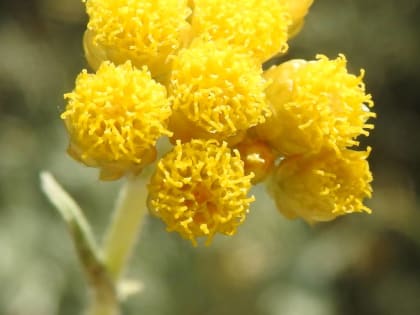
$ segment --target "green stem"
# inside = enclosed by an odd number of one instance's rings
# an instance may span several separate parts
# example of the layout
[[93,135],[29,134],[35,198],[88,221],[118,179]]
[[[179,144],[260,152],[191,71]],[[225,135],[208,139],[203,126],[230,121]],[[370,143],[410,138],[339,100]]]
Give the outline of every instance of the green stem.
[[117,283],[130,257],[137,240],[145,213],[147,208],[146,203],[147,193],[147,189],[145,181],[139,177],[127,178],[125,185],[120,192],[113,218],[106,235],[103,250],[103,256],[105,265],[108,272],[113,281]]
[[115,290],[109,290],[108,286],[101,287],[100,285],[93,288],[92,289],[89,307],[88,308],[85,314],[88,315],[120,315],[119,307],[119,303],[116,294]]
[[43,171],[40,175],[42,189],[51,202],[62,216],[66,223],[73,241],[79,260],[84,271],[88,282],[91,296],[89,308],[86,313],[88,315],[119,315],[119,306],[117,292],[114,281],[112,281],[100,256],[91,228],[82,211],[78,205],[64,189],[58,184],[50,173]]
[[[127,182],[121,190],[113,217],[109,227],[101,253],[99,251],[95,241],[89,224],[84,216],[82,211],[77,204],[49,173],[43,172],[41,176],[42,189],[50,200],[56,207],[68,225],[79,259],[87,277],[91,294],[89,306],[85,314],[90,315],[119,315],[119,301],[123,294],[133,293],[133,287],[128,288],[126,283],[119,280],[126,266],[138,237],[146,209],[147,188],[145,181],[138,177],[127,178]],[[126,293],[117,289],[125,289]]]

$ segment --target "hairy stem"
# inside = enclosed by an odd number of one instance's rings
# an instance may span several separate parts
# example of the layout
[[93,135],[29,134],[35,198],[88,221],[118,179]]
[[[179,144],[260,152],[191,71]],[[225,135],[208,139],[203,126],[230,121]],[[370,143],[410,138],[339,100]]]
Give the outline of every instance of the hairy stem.
[[144,179],[137,177],[128,178],[121,191],[119,197],[113,217],[106,235],[103,247],[103,257],[106,268],[111,278],[114,282],[118,282],[131,255],[133,249],[136,244],[146,210],[147,187]]

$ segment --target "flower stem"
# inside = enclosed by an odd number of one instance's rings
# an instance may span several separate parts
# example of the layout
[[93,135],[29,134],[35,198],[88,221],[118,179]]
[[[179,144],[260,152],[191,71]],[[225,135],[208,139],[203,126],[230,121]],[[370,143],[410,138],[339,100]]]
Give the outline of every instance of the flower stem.
[[147,188],[144,179],[137,177],[130,177],[121,190],[113,217],[106,235],[103,247],[103,257],[106,268],[112,280],[117,283],[131,255],[133,248],[136,243],[147,207],[146,208]]
[[138,290],[139,283],[136,282],[134,288],[131,282],[129,287],[126,282],[121,282],[120,278],[129,259],[134,246],[137,240],[146,209],[147,188],[144,179],[137,177],[127,178],[127,181],[121,190],[109,228],[106,234],[105,240],[101,253],[96,245],[90,226],[78,205],[48,172],[42,172],[41,177],[42,189],[67,223],[74,244],[90,288],[90,303],[85,313],[87,315],[120,315],[119,303],[123,295],[131,294]]
[[85,313],[87,315],[118,315],[120,314],[118,297],[114,287],[106,284],[94,283],[96,284],[91,285],[91,290],[90,303]]

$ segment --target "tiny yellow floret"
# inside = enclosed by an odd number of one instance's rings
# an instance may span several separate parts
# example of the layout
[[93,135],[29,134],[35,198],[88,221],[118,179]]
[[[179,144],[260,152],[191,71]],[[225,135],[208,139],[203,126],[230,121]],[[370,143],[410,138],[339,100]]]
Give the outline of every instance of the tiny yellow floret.
[[167,73],[170,69],[170,56],[176,53],[183,44],[190,27],[186,20],[191,13],[187,0],[148,0],[144,1],[130,0],[86,0],[86,9],[89,19],[84,40],[86,56],[94,70],[104,58],[118,64],[123,63],[127,60],[131,60],[134,65],[140,68],[144,65],[148,66],[154,78]]
[[216,233],[232,235],[236,232],[236,228],[244,221],[249,208],[250,203],[254,201],[254,197],[247,197],[253,175],[245,175],[243,163],[240,158],[238,151],[229,149],[226,142],[220,144],[214,140],[194,140],[190,142],[182,144],[178,141],[173,149],[160,160],[149,185],[149,207],[152,213],[163,220],[166,224],[168,231],[176,231],[183,237],[190,240],[194,245],[198,244],[196,238],[203,236],[207,238],[206,244],[209,245]]
[[282,161],[272,176],[268,188],[275,201],[279,211],[289,218],[302,218],[309,223],[332,220],[338,216],[356,212],[372,212],[369,208],[363,204],[363,199],[371,197],[372,190],[371,185],[372,177],[367,160],[370,150],[365,151],[344,150],[338,154],[332,150],[324,151],[314,155],[290,157]]
[[174,133],[174,138],[186,141],[192,138],[212,138],[222,141],[264,121],[271,113],[264,91],[267,85],[265,80],[262,76],[262,69],[250,56],[239,51],[234,47],[227,44],[223,41],[212,41],[196,40],[189,49],[182,49],[174,61],[168,89],[174,113],[171,122],[171,129]]
[[272,150],[270,146],[263,142],[251,136],[247,135],[242,141],[235,145],[235,148],[239,150],[241,158],[244,162],[245,173],[248,174],[252,172],[254,175],[252,182],[254,185],[264,180],[273,170],[275,162],[276,157]]
[[258,135],[276,149],[280,155],[287,156],[317,152],[323,147],[331,147],[337,150],[359,144],[356,138],[360,135],[369,135],[369,130],[373,128],[373,124],[368,124],[367,120],[376,115],[368,109],[374,105],[370,95],[365,93],[365,87],[363,81],[364,70],[358,76],[348,73],[346,66],[347,61],[342,54],[334,60],[329,60],[326,56],[319,55],[315,61],[293,60],[271,68],[265,72],[265,77],[272,82],[266,90],[268,100],[272,104],[273,115],[263,124],[256,127]]
[[207,33],[213,40],[222,39],[227,40],[230,44],[237,45],[247,52],[254,56],[259,62],[263,62],[279,52],[286,52],[288,48],[287,42],[288,38],[288,28],[291,21],[287,10],[285,6],[281,4],[279,0],[236,0],[232,1],[220,0],[194,0],[195,4],[192,19],[192,32],[193,36],[200,36]]
[[155,143],[161,135],[172,135],[166,128],[167,121],[171,113],[165,87],[154,81],[146,68],[139,70],[132,66],[129,61],[117,67],[110,62],[104,62],[99,68],[96,74],[91,74],[84,70],[77,77],[74,91],[63,95],[68,102],[65,111],[61,116],[65,123],[70,137],[70,143],[68,151],[71,156],[89,166],[101,168],[101,179],[108,180],[116,179],[127,173],[138,173],[147,164],[153,161],[156,155]]

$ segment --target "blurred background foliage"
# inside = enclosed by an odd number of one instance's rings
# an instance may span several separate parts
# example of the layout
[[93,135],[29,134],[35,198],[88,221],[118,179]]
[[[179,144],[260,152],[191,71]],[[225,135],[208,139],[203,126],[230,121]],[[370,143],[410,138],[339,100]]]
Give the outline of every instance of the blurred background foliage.
[[[305,315],[364,314],[374,315],[399,314],[412,315],[420,313],[420,217],[419,196],[420,172],[419,165],[420,17],[420,0],[315,0],[303,31],[291,41],[289,54],[278,61],[293,58],[312,58],[319,52],[334,58],[340,51],[348,56],[350,68],[356,73],[362,67],[366,69],[366,86],[374,98],[378,115],[374,132],[365,142],[373,147],[371,164],[374,175],[374,197],[368,202],[373,210],[373,215],[352,215],[312,227],[300,221],[289,221],[278,213],[262,187],[254,188],[257,199],[246,222],[232,238],[218,237],[211,247],[194,248],[175,234],[166,234],[163,224],[154,218],[147,220],[128,275],[142,280],[145,290],[124,303],[124,314],[189,315],[203,314],[210,315]],[[62,94],[72,89],[76,74],[86,66],[81,41],[86,22],[83,4],[77,0],[0,0],[0,314],[11,315],[78,315],[85,304],[86,287],[65,224],[40,192],[38,178],[40,170],[49,169],[80,203],[98,236],[102,235],[120,183],[98,183],[96,171],[79,165],[65,154],[67,142],[65,131],[59,117],[64,105]]]

